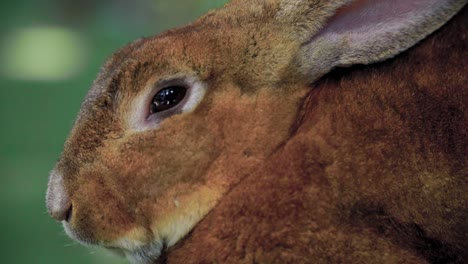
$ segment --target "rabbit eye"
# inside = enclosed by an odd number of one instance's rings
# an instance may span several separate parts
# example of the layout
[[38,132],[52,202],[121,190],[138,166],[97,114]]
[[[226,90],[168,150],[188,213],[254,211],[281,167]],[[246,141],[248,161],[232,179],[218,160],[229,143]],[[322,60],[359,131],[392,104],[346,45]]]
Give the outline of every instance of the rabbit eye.
[[150,114],[161,112],[169,109],[175,106],[181,102],[184,98],[186,94],[187,90],[185,87],[179,86],[172,86],[162,89],[153,97],[150,108]]
[[202,81],[194,77],[189,76],[185,77],[178,76],[173,78],[154,80],[148,81],[148,85],[144,87],[142,92],[138,95],[130,105],[131,107],[127,115],[128,125],[133,128],[139,131],[143,131],[147,129],[152,129],[159,128],[159,124],[164,120],[174,115],[184,114],[192,112],[201,102],[207,89],[207,85]]

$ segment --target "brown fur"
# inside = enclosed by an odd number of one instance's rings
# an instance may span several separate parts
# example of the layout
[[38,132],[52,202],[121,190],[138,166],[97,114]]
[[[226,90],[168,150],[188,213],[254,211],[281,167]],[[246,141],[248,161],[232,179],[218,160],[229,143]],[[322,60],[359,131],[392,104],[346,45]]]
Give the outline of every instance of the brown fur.
[[[298,68],[297,59],[305,29],[314,33],[344,1],[312,2],[324,4],[318,8],[309,6],[317,20],[313,22],[277,15],[278,1],[252,1],[243,9],[236,0],[225,8],[209,14],[189,26],[167,32],[160,36],[137,41],[119,51],[107,62],[87,96],[55,170],[61,176],[73,210],[66,224],[81,242],[119,249],[127,255],[131,251],[145,252],[147,246],[158,239],[167,244],[174,223],[185,223],[189,218],[196,226],[183,242],[170,249],[162,261],[173,263],[387,263],[461,262],[466,256],[466,173],[466,62],[460,58],[466,54],[466,9],[450,24],[415,48],[393,60],[377,65],[336,70],[314,84]],[[208,91],[196,111],[168,117],[157,130],[134,131],[128,121],[135,97],[157,81],[174,76],[196,76],[208,85]],[[302,30],[293,32],[281,25],[288,22]],[[120,243],[122,238],[132,245],[125,247]]]
[[416,47],[393,60],[370,67],[360,66],[345,70],[337,70],[325,77],[312,88],[297,119],[297,129],[285,145],[225,197],[219,205],[200,223],[183,243],[169,253],[167,263],[311,263],[379,263],[462,263],[467,257],[467,192],[466,139],[467,127],[465,106],[468,100],[466,62],[459,57],[467,53],[467,8],[451,23]]

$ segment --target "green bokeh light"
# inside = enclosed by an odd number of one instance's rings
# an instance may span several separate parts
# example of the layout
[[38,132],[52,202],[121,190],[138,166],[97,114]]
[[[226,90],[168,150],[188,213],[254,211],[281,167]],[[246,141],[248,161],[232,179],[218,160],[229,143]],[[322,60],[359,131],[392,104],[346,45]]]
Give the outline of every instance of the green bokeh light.
[[3,58],[1,68],[4,75],[8,78],[24,80],[59,80],[66,79],[73,76],[82,68],[85,55],[85,50],[83,42],[78,35],[64,28],[54,27],[32,27],[27,29],[17,30],[5,38],[5,42],[2,48]]

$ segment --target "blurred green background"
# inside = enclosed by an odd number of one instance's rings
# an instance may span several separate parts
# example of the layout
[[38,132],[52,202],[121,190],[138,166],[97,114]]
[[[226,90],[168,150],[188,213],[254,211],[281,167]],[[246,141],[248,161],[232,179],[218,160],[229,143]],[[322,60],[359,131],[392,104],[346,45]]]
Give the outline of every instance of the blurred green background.
[[227,0],[100,0],[17,0],[1,2],[0,15],[1,19],[0,28],[0,176],[0,239],[1,263],[101,263],[128,263],[124,260],[99,249],[85,248],[70,240],[64,233],[60,224],[54,221],[47,215],[44,203],[48,174],[60,154],[63,143],[72,125],[80,104],[103,62],[113,51],[137,38],[156,34],[166,29],[187,23],[209,10],[223,5]]

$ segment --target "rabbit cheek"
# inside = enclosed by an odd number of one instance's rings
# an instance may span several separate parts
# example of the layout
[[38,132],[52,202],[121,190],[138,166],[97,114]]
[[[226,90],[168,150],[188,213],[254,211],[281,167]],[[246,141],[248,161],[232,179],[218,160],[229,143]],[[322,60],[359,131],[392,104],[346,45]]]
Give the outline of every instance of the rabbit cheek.
[[98,172],[106,170],[101,169],[99,170],[89,171],[82,173],[78,179],[78,188],[74,193],[72,197],[73,203],[73,214],[68,223],[65,223],[65,228],[68,234],[73,238],[85,243],[111,244],[129,233],[138,233],[134,231],[137,227],[135,223],[135,218],[124,204],[125,200],[106,179],[105,175]]
[[175,116],[163,123],[161,128],[142,132],[129,132],[120,139],[104,142],[97,155],[99,157],[93,165],[93,172],[81,173],[78,186],[84,190],[77,192],[83,207],[92,222],[88,225],[96,227],[95,233],[100,239],[136,241],[148,242],[149,238],[140,230],[150,225],[154,235],[153,240],[160,244],[161,238],[170,243],[174,243],[187,233],[206,212],[214,206],[214,201],[220,196],[215,184],[207,180],[205,176],[211,165],[218,155],[216,143],[205,123],[201,121],[193,122],[180,115]]

